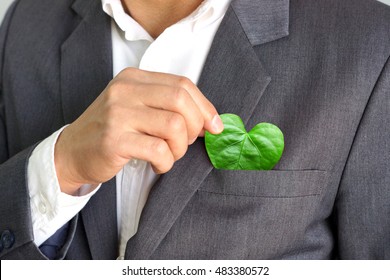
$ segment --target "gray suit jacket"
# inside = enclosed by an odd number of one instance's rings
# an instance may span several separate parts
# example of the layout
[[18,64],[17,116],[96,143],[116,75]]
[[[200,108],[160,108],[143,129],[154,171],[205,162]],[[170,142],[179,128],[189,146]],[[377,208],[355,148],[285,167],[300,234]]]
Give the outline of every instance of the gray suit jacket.
[[[126,259],[321,259],[336,258],[361,259],[390,258],[390,132],[390,9],[381,3],[367,0],[322,0],[315,1],[293,0],[237,0],[232,3],[216,35],[199,82],[199,87],[221,113],[229,112],[240,115],[249,129],[259,122],[270,122],[279,126],[285,135],[285,151],[279,164],[271,171],[231,171],[214,169],[206,154],[203,139],[198,139],[168,174],[162,176],[153,188],[143,212],[137,234],[127,242]],[[0,256],[4,259],[44,258],[34,244],[26,178],[26,164],[34,145],[65,124],[74,121],[105,87],[112,77],[110,19],[102,12],[100,0],[20,0],[13,5],[1,27],[0,40],[0,77],[1,91],[0,114],[0,231],[4,236]],[[117,257],[116,194],[113,180],[106,183],[72,222],[61,256],[71,259],[111,259]]]

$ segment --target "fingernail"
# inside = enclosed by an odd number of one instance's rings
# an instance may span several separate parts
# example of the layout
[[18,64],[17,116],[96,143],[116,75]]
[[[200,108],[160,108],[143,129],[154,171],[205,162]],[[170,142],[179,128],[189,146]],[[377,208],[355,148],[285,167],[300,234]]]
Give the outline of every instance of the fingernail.
[[213,132],[217,133],[221,133],[223,131],[224,127],[223,123],[219,115],[215,115],[212,120],[211,124],[213,129]]

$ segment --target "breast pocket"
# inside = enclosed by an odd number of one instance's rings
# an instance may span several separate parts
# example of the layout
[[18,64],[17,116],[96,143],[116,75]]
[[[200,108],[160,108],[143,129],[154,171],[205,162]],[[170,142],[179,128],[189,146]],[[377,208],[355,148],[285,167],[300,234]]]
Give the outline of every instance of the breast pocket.
[[[291,257],[292,252],[301,252],[302,248],[312,248],[314,255],[316,250],[329,241],[329,236],[324,223],[320,222],[326,214],[321,208],[321,199],[325,192],[329,181],[329,172],[316,170],[297,170],[247,171],[213,170],[205,180],[188,205],[180,220],[180,232],[188,230],[185,240],[196,240],[197,244],[204,244],[203,248],[207,248],[207,255],[212,255],[218,258],[247,258],[251,259],[264,258],[274,258],[278,259]],[[321,240],[312,238],[312,234],[321,236]],[[316,240],[316,245],[312,247],[312,240]],[[196,251],[200,245],[192,249]]]
[[299,170],[287,171],[278,170],[264,171],[230,170],[220,170],[214,169],[199,189],[200,192],[207,192],[224,195],[228,195],[270,198],[288,198],[320,195],[322,190],[326,184],[329,172],[317,170]]

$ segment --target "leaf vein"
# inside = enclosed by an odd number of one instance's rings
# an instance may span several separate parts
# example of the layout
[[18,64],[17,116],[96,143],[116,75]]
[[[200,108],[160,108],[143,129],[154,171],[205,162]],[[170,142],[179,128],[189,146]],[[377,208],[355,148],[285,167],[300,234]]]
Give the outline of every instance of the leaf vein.
[[224,147],[224,149],[226,149],[244,140],[239,140],[233,143],[228,145],[229,146]]
[[[242,144],[240,150],[239,157],[237,163],[238,167],[240,167],[240,162],[244,147],[245,142],[248,137],[248,136],[247,134],[242,142]],[[237,166],[236,167],[237,169]]]
[[261,152],[257,146],[253,141],[249,135],[248,137],[249,139],[252,144],[256,149],[258,152],[260,157],[263,158],[264,158]]

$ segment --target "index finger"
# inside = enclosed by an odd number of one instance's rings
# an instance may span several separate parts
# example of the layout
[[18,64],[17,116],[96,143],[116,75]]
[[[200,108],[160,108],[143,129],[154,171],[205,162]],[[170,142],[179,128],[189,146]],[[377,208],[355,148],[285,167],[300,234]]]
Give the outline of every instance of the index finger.
[[133,68],[129,70],[128,78],[135,79],[144,83],[157,84],[165,85],[169,86],[182,88],[186,90],[192,98],[195,103],[198,107],[204,119],[204,129],[208,131],[213,134],[218,134],[222,132],[224,127],[221,119],[216,109],[212,103],[206,98],[195,84],[189,79],[185,77],[172,74],[155,72],[141,70]]

